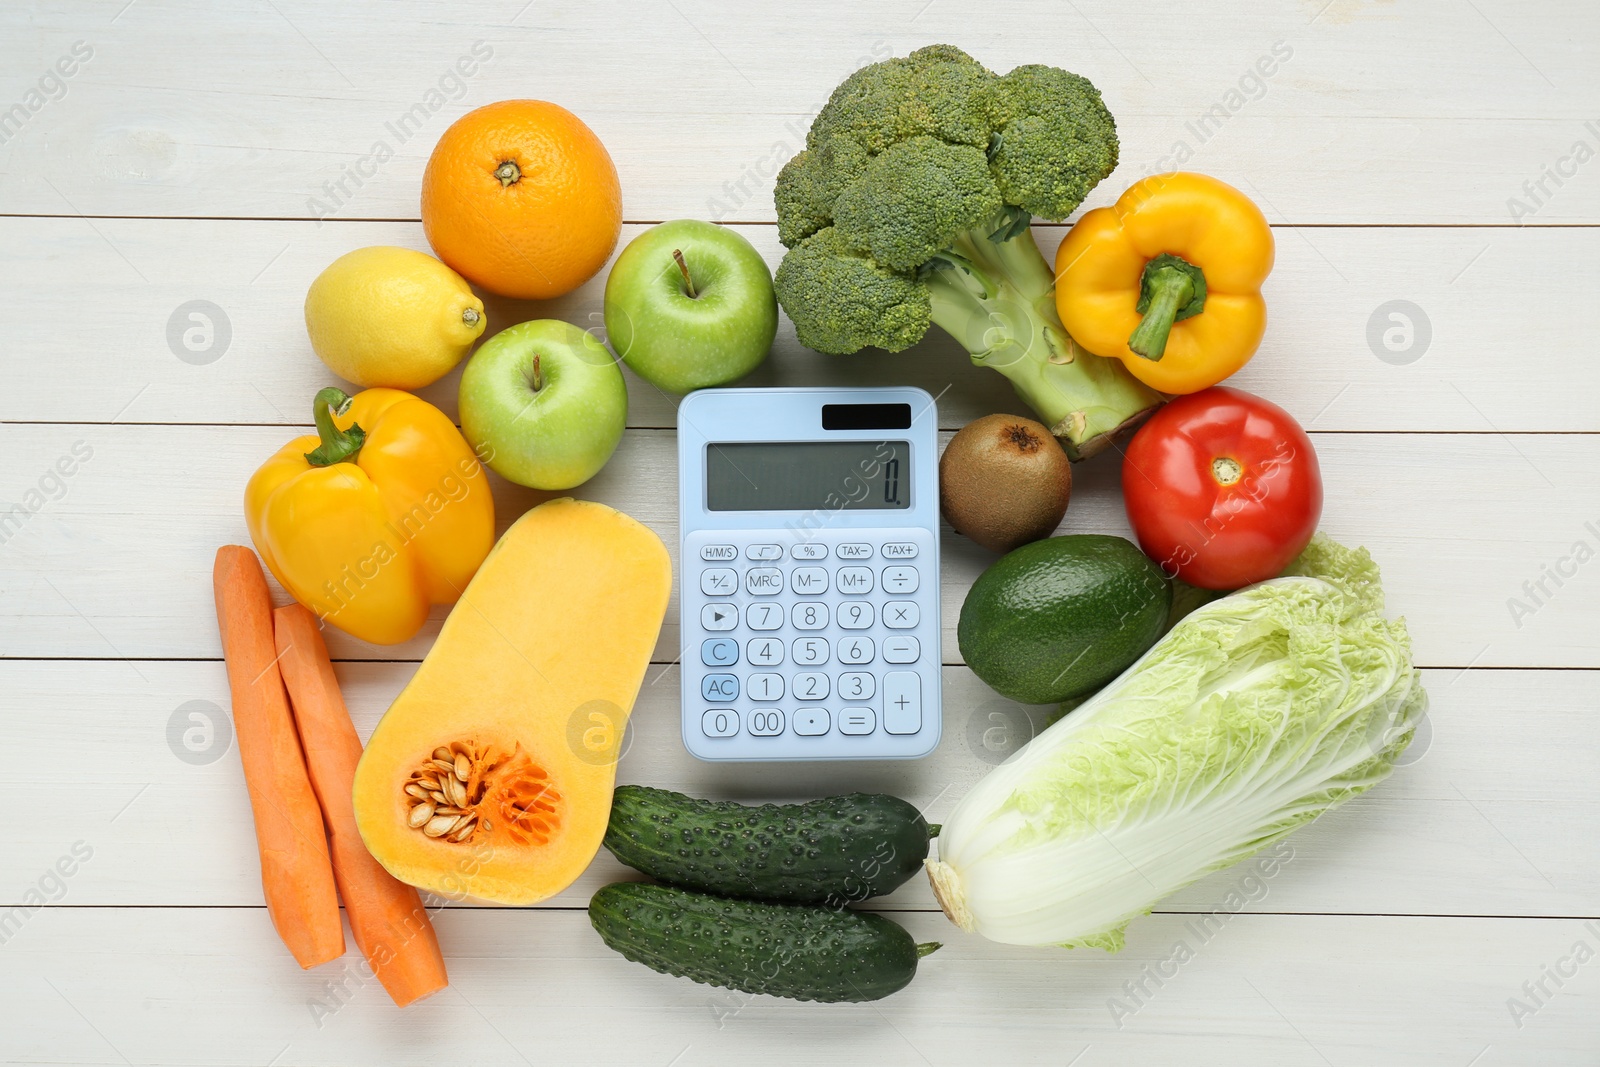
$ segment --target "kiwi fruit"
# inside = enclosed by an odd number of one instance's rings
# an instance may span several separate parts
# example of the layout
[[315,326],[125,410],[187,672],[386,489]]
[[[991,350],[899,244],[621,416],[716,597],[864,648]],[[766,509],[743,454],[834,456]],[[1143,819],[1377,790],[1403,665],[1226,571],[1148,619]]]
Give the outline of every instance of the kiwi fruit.
[[1071,490],[1071,462],[1052,434],[1041,423],[1017,416],[997,414],[971,421],[952,438],[939,462],[941,512],[954,529],[985,548],[1002,554],[1027,543],[1051,536],[1067,511]]

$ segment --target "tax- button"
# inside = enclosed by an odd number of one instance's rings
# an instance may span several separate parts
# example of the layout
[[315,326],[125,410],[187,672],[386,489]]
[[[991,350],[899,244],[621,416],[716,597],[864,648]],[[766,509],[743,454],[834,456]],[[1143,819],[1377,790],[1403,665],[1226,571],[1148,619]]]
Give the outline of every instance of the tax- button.
[[700,551],[701,559],[708,561],[730,561],[737,558],[737,551],[734,545],[703,545]]
[[898,594],[916,593],[918,586],[918,573],[916,568],[912,566],[893,566],[884,568],[882,574],[884,592]]
[[746,571],[745,579],[746,589],[749,594],[759,596],[775,595],[783,590],[783,574],[778,568],[752,568]]
[[728,638],[706,639],[702,644],[702,662],[708,666],[725,666],[737,663],[739,656],[739,645],[736,640]]
[[915,543],[905,542],[891,542],[881,545],[880,552],[885,559],[911,559],[917,557],[918,547]]
[[707,596],[730,596],[737,591],[737,576],[734,570],[726,568],[708,568],[702,572],[700,581],[702,593]]
[[708,703],[729,702],[737,699],[739,692],[738,678],[730,674],[706,674],[702,682],[702,696]]
[[906,671],[887,672],[883,677],[883,689],[884,729],[891,734],[912,734],[918,732],[922,726],[920,679],[918,673]]
[[872,554],[872,548],[870,544],[851,543],[837,545],[834,552],[838,558],[855,560],[871,558]]

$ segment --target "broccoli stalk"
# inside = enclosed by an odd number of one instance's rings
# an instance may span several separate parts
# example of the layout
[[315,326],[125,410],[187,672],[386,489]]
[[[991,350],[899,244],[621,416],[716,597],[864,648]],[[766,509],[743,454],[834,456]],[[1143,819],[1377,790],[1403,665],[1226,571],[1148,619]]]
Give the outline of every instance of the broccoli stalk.
[[974,365],[994,369],[1010,380],[1016,392],[1079,459],[1107,445],[1124,425],[1136,421],[1162,401],[1160,396],[1126,373],[1119,363],[1083,351],[1064,329],[1056,309],[1053,273],[1034,241],[1024,215],[1019,231],[1005,237],[1006,226],[1000,226],[999,239],[969,230],[950,249],[927,262],[922,279],[929,292],[932,323],[945,330],[969,352]]
[[799,342],[820,352],[846,354],[871,346],[897,352],[913,346],[936,324],[967,348],[974,363],[1003,373],[1076,458],[1090,455],[1162,402],[1161,396],[1134,380],[1121,363],[1088,353],[1071,341],[1055,310],[1053,274],[1028,229],[1033,215],[1064,220],[1117,164],[1115,124],[1091,82],[1061,69],[1034,65],[997,76],[957,49],[940,45],[862,68],[841,84],[814,121],[804,149],[780,173],[775,190],[780,239],[789,249],[774,279],[778,300],[794,323]]

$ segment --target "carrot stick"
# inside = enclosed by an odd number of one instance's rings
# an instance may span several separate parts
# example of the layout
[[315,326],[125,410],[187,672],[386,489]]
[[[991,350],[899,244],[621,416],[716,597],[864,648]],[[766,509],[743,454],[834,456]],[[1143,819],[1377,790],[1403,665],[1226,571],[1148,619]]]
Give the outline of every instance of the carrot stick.
[[416,889],[395,879],[369,853],[359,835],[352,802],[353,779],[363,748],[350,718],[314,615],[300,604],[292,604],[275,611],[275,635],[280,665],[306,755],[312,784],[320,802],[329,837],[334,872],[356,942],[395,1003],[401,1007],[444,988],[449,983],[434,929]]
[[250,549],[230,544],[217,550],[213,576],[216,607],[232,698],[234,723],[254,817],[266,904],[273,924],[301,967],[308,969],[344,955],[344,941],[335,884],[322,820],[308,777],[276,660],[271,598],[259,561]]

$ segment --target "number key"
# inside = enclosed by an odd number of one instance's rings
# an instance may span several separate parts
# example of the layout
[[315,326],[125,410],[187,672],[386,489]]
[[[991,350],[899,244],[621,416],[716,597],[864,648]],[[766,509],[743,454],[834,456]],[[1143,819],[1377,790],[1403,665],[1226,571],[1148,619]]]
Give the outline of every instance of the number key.
[[750,629],[759,631],[779,629],[783,621],[783,611],[779,605],[769,602],[748,604],[745,613],[746,624]]
[[784,680],[782,675],[771,673],[751,674],[746,681],[746,693],[751,701],[770,702],[782,699],[784,692]]
[[702,719],[702,730],[708,737],[723,738],[734,736],[738,732],[739,718],[737,711],[730,709],[711,709],[704,712]]
[[791,614],[792,623],[796,629],[805,630],[815,630],[825,628],[828,623],[828,609],[825,604],[813,602],[796,603]]
[[828,699],[830,685],[828,675],[820,673],[797,673],[792,680],[792,694],[795,699],[801,701],[818,701]]
[[783,732],[784,724],[784,712],[774,709],[757,709],[747,713],[747,728],[749,733],[754,736],[775,736]]
[[841,628],[848,629],[866,629],[872,627],[874,620],[874,608],[870,602],[860,601],[852,601],[840,605],[838,609],[838,623]]
[[794,641],[791,650],[792,659],[794,663],[804,665],[812,665],[824,663],[828,660],[829,649],[828,640],[821,638],[799,638]]
[[842,699],[857,701],[872,700],[876,691],[876,679],[871,673],[846,673],[840,675],[838,680],[839,694]]
[[747,660],[750,664],[768,666],[782,663],[784,655],[782,640],[772,638],[758,638],[748,641],[746,648]]
[[875,651],[873,639],[865,637],[852,637],[839,640],[837,655],[840,662],[855,664],[862,664],[869,663],[873,660]]

